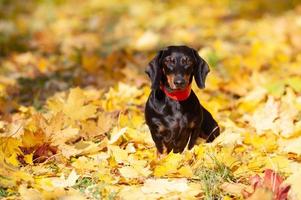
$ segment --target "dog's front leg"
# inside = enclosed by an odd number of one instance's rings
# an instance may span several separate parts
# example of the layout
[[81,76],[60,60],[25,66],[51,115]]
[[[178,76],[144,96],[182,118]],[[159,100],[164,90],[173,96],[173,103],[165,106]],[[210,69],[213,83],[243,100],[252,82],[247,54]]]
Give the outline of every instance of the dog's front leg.
[[205,141],[208,142],[212,142],[220,133],[220,129],[217,123],[213,117],[212,116],[210,112],[208,111],[203,107],[202,106],[203,114],[203,118],[201,130],[202,130],[201,137],[207,140]]
[[200,127],[199,129],[195,128],[193,129],[192,130],[188,146],[188,149],[191,150],[195,144],[199,136],[199,132],[201,131]]
[[155,144],[157,151],[157,156],[160,160],[162,158],[164,151],[163,139],[161,135],[156,131],[158,130],[149,130],[151,131],[151,135],[153,140],[155,143]]

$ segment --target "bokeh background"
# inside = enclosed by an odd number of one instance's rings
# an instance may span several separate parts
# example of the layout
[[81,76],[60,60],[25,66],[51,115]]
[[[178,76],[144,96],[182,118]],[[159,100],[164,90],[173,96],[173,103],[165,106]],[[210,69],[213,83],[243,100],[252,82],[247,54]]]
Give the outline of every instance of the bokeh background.
[[[257,72],[261,74],[275,74],[275,76],[262,76],[267,81],[262,83],[274,94],[281,94],[281,90],[287,82],[283,83],[283,77],[300,75],[301,25],[301,9],[299,0],[251,0],[247,1],[235,0],[224,0],[202,1],[196,0],[174,1],[164,0],[149,1],[145,0],[137,1],[126,0],[120,1],[115,0],[109,1],[91,0],[83,1],[71,0],[67,1],[61,0],[0,0],[0,87],[0,95],[11,105],[1,106],[0,112],[9,112],[15,108],[14,102],[41,107],[45,99],[57,91],[65,90],[72,86],[95,86],[99,88],[106,88],[115,84],[119,81],[135,84],[139,87],[147,82],[144,70],[148,62],[157,50],[167,45],[185,44],[198,50],[211,66],[212,72],[208,79],[208,86],[214,89],[218,87],[238,97],[244,95],[247,91],[252,89],[250,78]],[[240,82],[242,78],[249,81]]]
[[[152,1],[140,0],[0,0],[0,198],[15,199],[186,199],[273,199],[301,199],[301,1],[297,0],[156,0]],[[161,160],[157,157],[155,147],[144,119],[144,106],[150,92],[150,82],[144,71],[148,63],[160,49],[168,45],[187,45],[196,49],[209,64],[211,71],[206,80],[206,88],[200,91],[194,83],[192,86],[202,105],[211,112],[221,128],[221,135],[211,144],[201,142],[191,150],[180,154],[171,153]],[[282,187],[282,180],[289,186]]]

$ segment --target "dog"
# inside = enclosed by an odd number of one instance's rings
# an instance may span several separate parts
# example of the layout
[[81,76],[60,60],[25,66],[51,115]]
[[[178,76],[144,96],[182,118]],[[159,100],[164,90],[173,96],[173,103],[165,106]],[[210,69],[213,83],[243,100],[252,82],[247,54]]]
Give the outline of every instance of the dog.
[[145,72],[151,80],[151,92],[146,103],[145,110],[145,120],[150,130],[152,138],[157,149],[158,155],[171,152],[178,153],[182,153],[187,145],[189,150],[194,146],[199,136],[208,142],[212,142],[220,133],[220,129],[217,123],[212,116],[199,102],[198,98],[191,89],[191,84],[194,76],[197,86],[201,89],[205,87],[205,79],[210,70],[208,64],[201,58],[196,50],[186,46],[168,46],[158,52],[156,56],[150,62]]

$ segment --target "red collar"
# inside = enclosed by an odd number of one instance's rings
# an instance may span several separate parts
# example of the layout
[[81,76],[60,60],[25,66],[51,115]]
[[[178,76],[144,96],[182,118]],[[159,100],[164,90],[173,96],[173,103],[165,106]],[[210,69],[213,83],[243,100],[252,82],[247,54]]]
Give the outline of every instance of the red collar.
[[186,88],[182,90],[174,90],[170,92],[166,89],[164,85],[161,85],[160,87],[166,95],[167,96],[172,99],[175,100],[179,101],[183,101],[187,99],[190,95],[191,91],[191,85],[188,85],[187,88]]

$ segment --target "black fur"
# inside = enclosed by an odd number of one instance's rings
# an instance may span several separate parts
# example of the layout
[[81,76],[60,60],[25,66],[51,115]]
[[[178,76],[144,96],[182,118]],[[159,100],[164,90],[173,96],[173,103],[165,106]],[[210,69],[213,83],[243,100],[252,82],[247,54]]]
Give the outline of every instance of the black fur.
[[[198,137],[202,137],[208,142],[212,141],[219,135],[220,131],[217,123],[212,116],[199,102],[197,97],[193,91],[187,99],[182,101],[178,101],[171,99],[160,89],[160,85],[164,85],[168,90],[179,89],[186,87],[191,84],[193,75],[199,88],[205,88],[205,80],[209,70],[207,63],[201,58],[195,50],[186,46],[170,46],[158,52],[160,53],[150,62],[146,72],[150,77],[152,84],[152,90],[145,107],[145,119],[151,133],[157,149],[159,153],[162,153],[165,146],[168,154],[172,149],[174,153],[182,153],[188,143],[188,149],[191,149],[195,144]],[[172,85],[166,77],[168,75],[174,75],[175,79],[183,80],[180,85]],[[188,82],[184,80],[185,75],[189,78]]]

